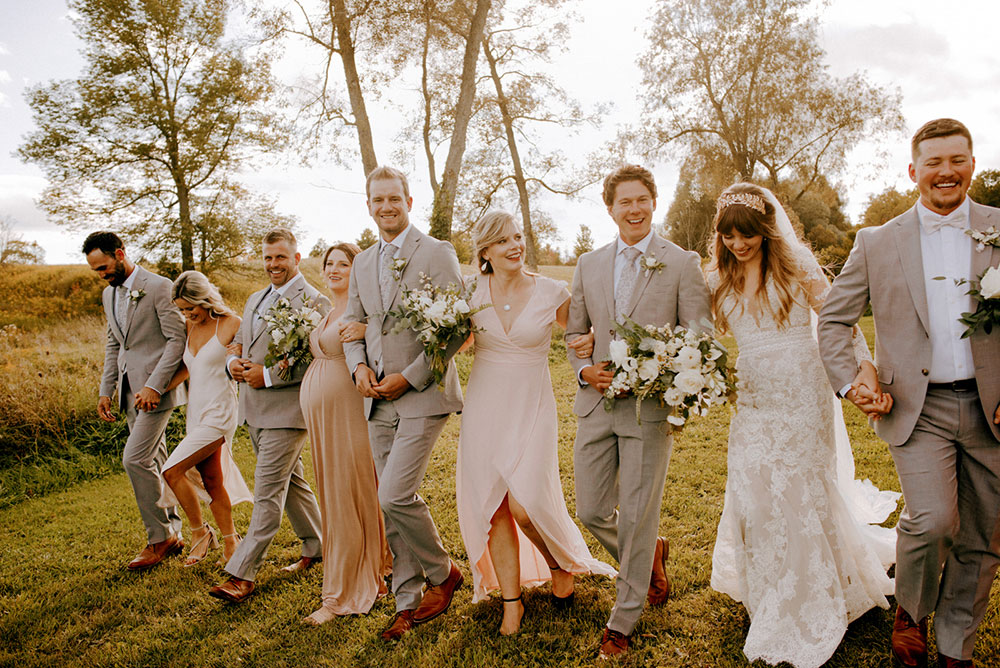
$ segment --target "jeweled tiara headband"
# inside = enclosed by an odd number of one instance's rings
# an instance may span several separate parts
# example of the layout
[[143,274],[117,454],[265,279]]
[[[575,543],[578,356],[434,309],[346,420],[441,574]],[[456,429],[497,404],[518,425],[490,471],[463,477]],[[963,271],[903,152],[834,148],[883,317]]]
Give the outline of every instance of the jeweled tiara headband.
[[763,199],[759,196],[751,193],[741,192],[737,193],[724,193],[717,199],[717,212],[729,206],[737,204],[748,207],[757,211],[762,214],[765,214],[765,204]]

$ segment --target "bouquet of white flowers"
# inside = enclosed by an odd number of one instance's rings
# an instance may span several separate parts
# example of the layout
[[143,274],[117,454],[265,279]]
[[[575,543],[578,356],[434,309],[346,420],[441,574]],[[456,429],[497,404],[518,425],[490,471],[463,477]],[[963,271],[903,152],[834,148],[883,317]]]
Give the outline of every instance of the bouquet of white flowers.
[[736,373],[727,366],[728,353],[722,345],[708,334],[699,334],[680,326],[674,328],[668,327],[641,326],[626,317],[624,324],[615,326],[622,338],[611,342],[609,348],[611,369],[614,373],[611,385],[605,392],[605,408],[610,410],[615,398],[629,394],[636,397],[636,416],[638,422],[641,400],[654,398],[671,410],[667,418],[671,432],[681,430],[691,415],[705,415],[710,407],[724,403],[728,399],[736,399]]
[[287,298],[279,298],[261,318],[270,325],[270,339],[265,364],[268,368],[278,364],[278,375],[286,381],[290,376],[292,368],[299,363],[309,364],[313,357],[309,347],[309,336],[322,319],[322,314],[312,306],[310,302],[304,299],[302,308],[294,309]]
[[398,310],[388,312],[398,320],[392,330],[393,335],[409,329],[415,332],[428,358],[432,375],[435,381],[443,387],[447,367],[446,350],[449,343],[457,339],[464,341],[469,335],[478,330],[471,322],[472,315],[490,305],[483,305],[474,309],[469,305],[475,288],[474,281],[469,287],[458,287],[453,282],[442,288],[433,284],[429,276],[421,271],[420,277],[422,288],[418,289],[402,288],[402,306]]
[[970,337],[978,328],[982,327],[986,334],[991,334],[994,325],[1000,325],[1000,267],[989,267],[978,281],[958,281],[959,284],[970,283],[970,288],[967,293],[978,303],[975,311],[962,314],[959,321],[967,327],[961,338]]

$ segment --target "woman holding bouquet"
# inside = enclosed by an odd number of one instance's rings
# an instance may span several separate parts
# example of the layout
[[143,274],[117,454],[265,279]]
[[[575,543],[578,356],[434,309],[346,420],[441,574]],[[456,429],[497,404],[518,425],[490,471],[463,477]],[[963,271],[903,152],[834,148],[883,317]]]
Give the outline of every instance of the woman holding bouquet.
[[[525,246],[522,233],[514,218],[505,212],[489,212],[477,222],[472,233],[481,274],[472,299],[475,358],[468,382],[458,453],[456,494],[460,527],[472,568],[474,586],[473,601],[482,600],[490,590],[500,589],[503,600],[502,635],[517,633],[524,610],[520,595],[522,586],[534,586],[551,579],[554,604],[566,606],[572,602],[575,573],[616,574],[612,567],[593,558],[579,530],[567,512],[558,470],[556,405],[547,364],[553,321],[565,327],[570,298],[565,283],[526,272],[523,266]],[[571,344],[581,356],[588,356],[594,339],[582,336]],[[475,312],[478,306],[493,305]]]
[[169,390],[190,377],[186,418],[186,436],[172,452],[163,467],[162,475],[165,481],[158,504],[162,507],[181,505],[191,525],[192,545],[185,566],[192,566],[203,560],[210,549],[218,545],[218,535],[203,519],[200,500],[208,501],[224,543],[222,564],[231,557],[240,539],[235,529],[231,512],[232,506],[242,502],[252,502],[253,498],[232,456],[232,439],[237,426],[237,397],[235,383],[225,375],[226,347],[233,339],[241,320],[223,301],[217,288],[199,271],[186,271],[177,278],[172,288],[172,298],[187,321],[187,340],[183,356],[183,365],[169,385]]
[[[886,609],[894,585],[885,572],[894,559],[894,532],[869,524],[883,521],[895,509],[898,492],[880,492],[868,481],[854,481],[854,463],[838,401],[829,390],[811,322],[829,290],[828,280],[807,247],[797,239],[787,216],[772,192],[743,182],[730,187],[718,197],[714,239],[708,277],[715,321],[722,332],[730,328],[739,347],[737,412],[730,424],[725,502],[713,555],[712,587],[744,604],[752,621],[743,651],[750,662],[760,658],[773,665],[785,661],[799,668],[822,666],[836,650],[850,622],[877,605]],[[860,329],[855,331],[855,357],[882,412],[891,408],[891,397],[879,393],[875,369]]]
[[365,324],[343,322],[353,261],[360,249],[352,243],[338,243],[328,249],[323,260],[323,276],[333,295],[333,308],[310,335],[310,347],[314,357],[302,381],[300,402],[310,439],[321,516],[324,574],[322,589],[322,606],[303,620],[307,624],[319,625],[339,615],[367,614],[376,599],[388,592],[383,578],[391,572],[392,557],[386,540],[383,516],[378,502],[376,473],[370,447],[362,399],[346,366],[342,343],[364,338]]

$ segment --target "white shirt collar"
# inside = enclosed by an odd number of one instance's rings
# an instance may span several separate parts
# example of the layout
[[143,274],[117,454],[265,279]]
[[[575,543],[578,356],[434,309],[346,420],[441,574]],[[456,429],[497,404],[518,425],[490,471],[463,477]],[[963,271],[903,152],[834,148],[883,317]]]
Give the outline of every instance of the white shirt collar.
[[[646,236],[635,244],[631,246],[632,247],[640,251],[640,254],[645,255],[647,251],[653,236],[652,227]],[[617,237],[616,256],[622,252],[626,248],[630,247],[629,245],[625,243],[619,234]]]
[[130,291],[133,288],[139,269],[138,265],[134,265],[132,271],[126,278],[122,283],[120,287],[124,288],[126,291]]
[[412,224],[413,223],[408,223],[404,229],[390,242],[387,242],[379,235],[379,254],[383,251],[385,245],[394,245],[397,249],[401,249]]

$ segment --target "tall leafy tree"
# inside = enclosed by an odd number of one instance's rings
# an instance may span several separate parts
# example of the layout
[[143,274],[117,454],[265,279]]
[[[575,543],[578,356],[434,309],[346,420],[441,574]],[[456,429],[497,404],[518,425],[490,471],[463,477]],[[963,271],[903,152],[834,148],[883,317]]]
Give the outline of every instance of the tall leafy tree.
[[[205,252],[212,241],[231,234],[223,228],[239,219],[239,198],[232,197],[237,172],[250,156],[275,145],[284,127],[266,107],[273,93],[270,46],[260,43],[261,35],[227,36],[226,29],[232,3],[228,0],[69,0],[76,30],[84,45],[85,72],[77,79],[51,82],[31,88],[26,95],[37,127],[18,150],[23,159],[41,166],[50,182],[39,202],[58,222],[82,228],[109,224],[158,252],[179,256],[183,270],[194,268],[195,248],[200,241]],[[247,237],[240,228],[236,236]]]
[[989,169],[978,172],[971,183],[968,194],[973,200],[981,204],[996,207],[1000,207],[1000,170],[993,169]]
[[891,186],[881,193],[870,195],[861,222],[861,227],[879,226],[908,210],[918,200],[918,193],[916,187],[901,193]]
[[824,63],[825,54],[818,44],[817,21],[809,0],[659,0],[648,35],[649,47],[641,59],[647,102],[643,119],[647,145],[654,153],[675,143],[688,150],[707,147],[723,156],[742,180],[760,179],[774,189],[781,179],[795,178],[801,187],[793,199],[813,187],[821,176],[832,177],[844,166],[846,154],[859,141],[903,130],[899,94],[873,85],[860,72],[844,78],[831,77]]
[[12,264],[44,264],[44,250],[37,242],[25,240],[22,234],[15,231],[15,220],[5,215],[0,217],[0,266]]

